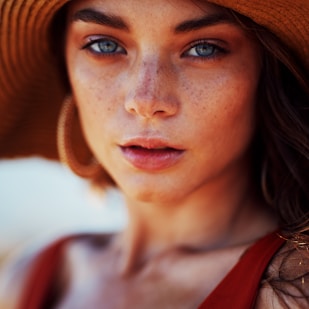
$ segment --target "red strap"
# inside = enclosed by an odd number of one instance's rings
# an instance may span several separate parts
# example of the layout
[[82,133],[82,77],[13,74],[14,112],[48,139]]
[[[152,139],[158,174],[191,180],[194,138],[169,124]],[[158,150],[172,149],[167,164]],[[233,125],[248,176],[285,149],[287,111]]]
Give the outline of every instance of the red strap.
[[46,308],[44,304],[47,298],[52,284],[54,280],[52,280],[55,276],[59,269],[61,261],[61,252],[68,240],[69,240],[73,237],[66,237],[56,242],[46,249],[39,254],[34,263],[31,269],[30,274],[25,285],[19,304],[18,309],[41,309]]
[[[259,240],[244,254],[240,260],[217,287],[205,300],[198,309],[217,309],[228,308],[247,309],[251,308],[254,304],[261,278],[272,257],[279,248],[283,245],[284,241],[277,233],[272,233]],[[75,236],[64,238],[56,242],[51,246],[39,255],[32,269],[23,293],[18,309],[45,309],[45,303],[51,288],[55,275],[59,269],[61,261],[61,253],[66,243]]]
[[248,249],[238,262],[215,289],[197,309],[218,309],[227,308],[248,309],[253,308],[257,294],[260,282],[264,272],[273,256],[283,244],[286,241],[280,237],[277,232],[275,232],[265,236]]

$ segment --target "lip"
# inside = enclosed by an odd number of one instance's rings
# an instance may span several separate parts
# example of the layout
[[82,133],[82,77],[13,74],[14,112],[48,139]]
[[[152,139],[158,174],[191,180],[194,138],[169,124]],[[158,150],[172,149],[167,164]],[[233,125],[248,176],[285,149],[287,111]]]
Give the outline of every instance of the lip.
[[120,148],[125,159],[132,165],[136,168],[141,170],[150,171],[158,171],[166,169],[172,166],[177,163],[182,156],[185,150],[177,145],[172,144],[168,142],[163,139],[157,138],[134,138],[127,141],[120,145]]

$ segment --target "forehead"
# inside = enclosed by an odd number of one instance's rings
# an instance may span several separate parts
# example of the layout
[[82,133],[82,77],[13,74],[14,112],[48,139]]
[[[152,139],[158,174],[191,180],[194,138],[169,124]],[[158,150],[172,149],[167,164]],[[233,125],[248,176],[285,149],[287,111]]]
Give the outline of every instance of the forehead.
[[89,8],[105,12],[109,14],[120,16],[124,18],[133,19],[133,23],[143,19],[147,16],[148,21],[153,23],[156,21],[163,20],[166,24],[180,21],[183,19],[188,19],[200,17],[206,14],[222,14],[227,12],[223,8],[202,0],[115,0],[75,0],[69,2],[69,10],[70,14],[74,14],[77,11]]
[[92,6],[98,5],[99,6],[103,6],[107,8],[110,7],[118,7],[120,8],[126,6],[126,8],[134,8],[135,10],[139,7],[145,6],[149,8],[158,7],[165,7],[170,6],[177,7],[185,9],[189,9],[193,7],[203,9],[203,7],[208,8],[206,7],[220,8],[218,5],[212,4],[205,0],[115,0],[73,0],[68,3],[73,6],[77,6],[81,5]]

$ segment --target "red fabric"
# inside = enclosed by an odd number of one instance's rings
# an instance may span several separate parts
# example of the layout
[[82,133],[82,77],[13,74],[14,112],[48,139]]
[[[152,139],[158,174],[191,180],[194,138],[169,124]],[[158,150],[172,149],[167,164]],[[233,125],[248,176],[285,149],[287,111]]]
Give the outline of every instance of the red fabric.
[[[284,243],[283,239],[279,237],[277,233],[272,233],[257,241],[253,246],[248,249],[239,261],[223,280],[197,309],[219,309],[226,308],[249,309],[253,307],[261,278],[272,257]],[[78,236],[62,238],[40,254],[37,259],[32,269],[23,293],[18,309],[45,309],[49,307],[47,301],[56,275],[59,270],[62,252],[66,245],[69,241],[78,237]]]
[[63,249],[68,241],[74,237],[66,237],[68,238],[63,238],[53,244],[41,253],[39,255],[32,267],[27,281],[19,304],[18,309],[46,309],[46,303],[55,275],[59,269],[61,261],[61,257]]
[[254,308],[256,297],[261,279],[271,259],[283,244],[286,240],[280,238],[278,234],[275,232],[265,236],[248,249],[239,261],[234,267],[215,289],[197,309],[217,309],[228,308],[247,309]]

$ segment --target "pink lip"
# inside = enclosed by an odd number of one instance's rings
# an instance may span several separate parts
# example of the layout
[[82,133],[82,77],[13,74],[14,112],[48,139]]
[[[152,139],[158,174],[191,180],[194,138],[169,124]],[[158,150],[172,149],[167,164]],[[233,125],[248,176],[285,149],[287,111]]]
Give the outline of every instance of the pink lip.
[[147,171],[157,171],[169,168],[177,162],[180,158],[184,152],[184,150],[177,146],[171,144],[160,139],[150,138],[136,138],[138,139],[133,139],[126,142],[120,146],[125,159],[136,168]]

